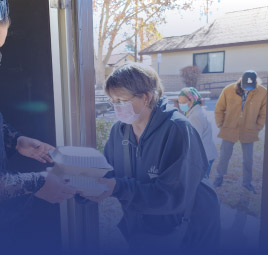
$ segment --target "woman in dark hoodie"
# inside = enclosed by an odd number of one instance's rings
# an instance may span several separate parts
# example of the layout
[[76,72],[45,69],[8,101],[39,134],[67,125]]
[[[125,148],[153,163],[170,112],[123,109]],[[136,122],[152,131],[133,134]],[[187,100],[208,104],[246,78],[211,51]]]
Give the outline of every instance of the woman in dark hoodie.
[[112,128],[109,139],[105,147],[105,155],[108,161],[114,168],[113,174],[99,180],[110,188],[99,197],[87,197],[93,201],[100,201],[109,196],[114,196],[120,201],[124,214],[119,227],[129,244],[131,252],[135,254],[177,254],[183,250],[197,250],[201,253],[218,246],[220,224],[219,213],[219,206],[217,196],[213,189],[202,180],[208,167],[207,157],[198,133],[187,120],[176,108],[170,106],[165,98],[161,97],[163,92],[160,80],[156,72],[152,69],[144,65],[135,63],[122,66],[113,72],[107,80],[105,90],[111,99],[116,116],[119,120]]

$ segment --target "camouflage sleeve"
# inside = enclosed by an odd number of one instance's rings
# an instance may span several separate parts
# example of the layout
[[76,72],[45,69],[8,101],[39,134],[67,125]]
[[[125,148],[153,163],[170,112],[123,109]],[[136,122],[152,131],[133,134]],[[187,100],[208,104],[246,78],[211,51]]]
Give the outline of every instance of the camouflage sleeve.
[[44,185],[45,181],[45,177],[39,173],[23,173],[11,174],[7,172],[0,170],[0,201],[1,201],[31,193],[35,193],[36,192]]
[[19,136],[22,136],[22,133],[21,133],[5,122],[3,124],[3,130],[4,140],[5,148],[7,156],[8,157],[12,156],[16,151],[17,140]]

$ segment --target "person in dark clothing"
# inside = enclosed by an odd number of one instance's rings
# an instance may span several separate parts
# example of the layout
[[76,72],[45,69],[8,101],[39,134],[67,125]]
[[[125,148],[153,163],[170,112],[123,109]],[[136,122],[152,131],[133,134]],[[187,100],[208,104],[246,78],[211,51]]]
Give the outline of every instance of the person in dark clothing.
[[[9,171],[7,167],[7,158],[11,156],[17,151],[22,155],[40,161],[41,163],[52,162],[47,152],[54,149],[54,147],[41,141],[24,136],[6,123],[4,121],[0,112],[0,244],[1,254],[36,254],[36,252],[40,254],[49,254],[49,252],[41,253],[45,251],[55,251],[59,250],[58,246],[52,241],[51,236],[56,239],[57,235],[52,232],[49,224],[53,224],[50,216],[44,213],[51,212],[44,207],[53,208],[46,205],[39,209],[46,209],[41,214],[35,210],[33,204],[41,206],[43,201],[39,201],[36,197],[51,203],[59,203],[74,196],[77,190],[53,174],[48,172],[34,172],[24,173]],[[10,24],[9,11],[7,0],[0,0],[0,48],[5,42]],[[45,242],[46,246],[39,246]],[[1,63],[1,52],[0,54],[0,65]],[[57,232],[56,226],[53,230]],[[49,237],[44,235],[49,233]]]
[[[21,155],[32,158],[46,164],[47,161],[52,162],[47,152],[54,149],[54,147],[41,141],[24,136],[11,127],[6,123],[4,122],[1,112],[0,114],[0,202],[12,198],[27,194],[34,193],[36,197],[43,199],[52,203],[58,203],[73,196],[76,191],[73,187],[67,185],[61,180],[53,174],[45,172],[19,173],[11,173],[6,170],[6,156],[9,156],[17,150]],[[9,9],[7,0],[0,0],[0,47],[2,47],[5,42],[10,23],[9,14]],[[1,202],[0,204],[0,211],[1,209]]]
[[107,185],[110,189],[98,197],[86,197],[93,201],[98,202],[109,196],[114,196],[120,201],[124,214],[119,226],[130,247],[130,251],[135,254],[177,254],[182,251],[194,251],[198,250],[201,254],[209,249],[216,249],[219,242],[220,223],[218,198],[214,190],[204,178],[208,165],[208,161],[200,138],[197,132],[182,114],[176,108],[169,105],[167,99],[162,96],[163,89],[157,73],[152,69],[144,65],[135,63],[122,66],[113,72],[107,80],[105,90],[114,106],[116,116],[119,120],[112,128],[110,135],[105,147],[105,156],[114,169],[110,174],[99,180],[99,182]]

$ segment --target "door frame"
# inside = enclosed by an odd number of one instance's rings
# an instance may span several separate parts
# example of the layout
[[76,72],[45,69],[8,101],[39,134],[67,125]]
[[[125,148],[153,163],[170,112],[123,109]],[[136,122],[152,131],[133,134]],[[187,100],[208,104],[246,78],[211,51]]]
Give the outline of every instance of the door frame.
[[[55,108],[56,142],[57,146],[62,146],[66,145],[96,147],[96,130],[95,107],[95,80],[94,59],[93,36],[93,15],[92,0],[85,1],[81,0],[49,0],[50,6],[51,44],[52,51],[53,81]],[[99,249],[99,240],[98,207],[96,203],[78,204],[74,198],[60,204],[61,231],[62,243],[64,251],[77,251],[82,250],[96,253]]]

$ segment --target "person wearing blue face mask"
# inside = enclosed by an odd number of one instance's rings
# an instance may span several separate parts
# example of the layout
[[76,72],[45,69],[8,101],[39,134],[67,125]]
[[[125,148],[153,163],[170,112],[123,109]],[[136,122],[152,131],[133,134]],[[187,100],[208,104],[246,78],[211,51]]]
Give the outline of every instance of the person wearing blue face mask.
[[253,150],[254,142],[259,140],[258,135],[259,131],[264,127],[266,115],[266,88],[260,85],[260,82],[255,71],[249,70],[244,73],[241,78],[235,84],[231,84],[224,88],[217,102],[215,110],[215,117],[217,126],[220,128],[219,137],[223,139],[220,150],[220,157],[217,169],[217,175],[214,182],[214,186],[217,187],[221,186],[223,182],[223,178],[227,173],[228,164],[232,154],[234,144],[238,141],[240,141],[243,153],[243,181],[242,186],[248,190],[256,193],[255,189],[251,182],[252,182]]
[[[204,178],[208,167],[206,155],[198,133],[184,116],[178,112],[178,109],[169,105],[167,98],[162,97],[163,90],[159,76],[152,68],[142,64],[132,63],[118,68],[107,79],[105,89],[114,107],[115,114],[119,121],[113,126],[104,151],[107,161],[113,166],[114,171],[98,181],[107,185],[109,189],[98,197],[86,197],[92,201],[99,202],[110,196],[117,198],[121,204],[124,214],[118,226],[129,245],[132,254],[178,254],[184,250],[191,249],[199,252],[216,249],[219,239],[220,224],[218,199],[214,190]],[[203,208],[210,208],[209,212]],[[118,254],[115,249],[114,254]]]
[[202,107],[203,101],[199,93],[195,88],[192,87],[182,88],[178,97],[179,108],[185,115],[190,122],[197,131],[201,139],[204,146],[209,164],[209,166],[206,173],[206,177],[209,178],[210,173],[212,165],[214,161],[218,156],[216,146],[213,140],[211,123],[208,120],[205,112]]

